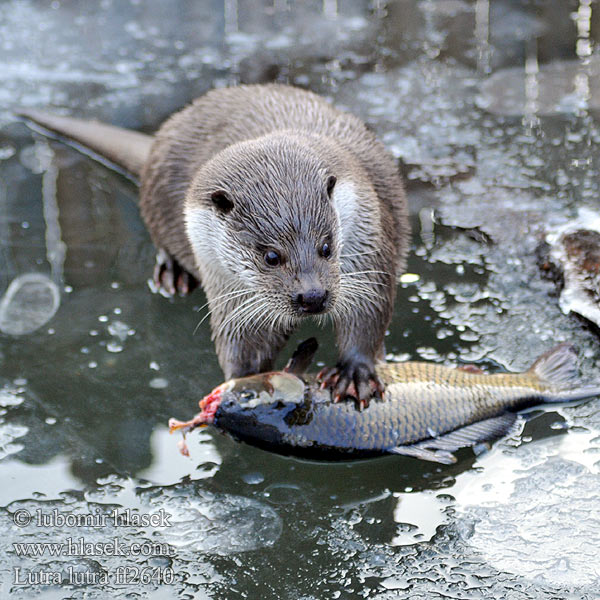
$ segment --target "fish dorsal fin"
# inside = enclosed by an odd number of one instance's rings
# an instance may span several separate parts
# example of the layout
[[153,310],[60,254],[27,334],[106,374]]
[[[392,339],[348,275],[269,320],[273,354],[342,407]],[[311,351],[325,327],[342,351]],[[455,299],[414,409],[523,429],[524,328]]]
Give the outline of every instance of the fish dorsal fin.
[[316,338],[312,337],[300,343],[283,370],[286,372],[299,376],[305,374],[311,364],[318,347],[318,343]]
[[409,445],[396,447],[390,451],[393,453],[445,464],[453,464],[457,460],[453,453],[461,448],[470,447],[486,442],[491,442],[507,434],[517,419],[517,415],[513,413],[504,413],[504,414],[468,425],[446,434]]
[[578,362],[577,353],[575,347],[569,343],[564,342],[558,345],[540,356],[533,364],[529,370],[529,373],[533,374],[543,382],[553,386],[565,387],[571,384],[578,383]]

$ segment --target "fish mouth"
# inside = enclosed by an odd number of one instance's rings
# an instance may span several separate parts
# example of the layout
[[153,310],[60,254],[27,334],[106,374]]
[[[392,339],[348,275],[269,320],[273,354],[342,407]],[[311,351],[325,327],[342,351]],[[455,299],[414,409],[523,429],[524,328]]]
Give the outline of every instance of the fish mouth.
[[216,412],[221,402],[223,393],[231,388],[231,382],[226,382],[213,389],[210,393],[200,400],[199,404],[201,411],[189,421],[180,421],[173,418],[168,420],[170,434],[176,431],[181,431],[184,435],[197,428],[213,424]]
[[222,384],[216,388],[199,402],[201,411],[189,421],[180,421],[171,417],[168,422],[170,434],[176,431],[182,431],[183,437],[178,444],[178,446],[181,454],[189,457],[189,450],[185,439],[186,434],[197,428],[204,427],[214,422],[216,412],[221,402],[223,392],[232,388],[232,382],[230,381]]
[[225,382],[217,387],[213,390],[198,403],[202,412],[198,414],[203,417],[203,425],[212,424],[214,420],[216,412],[221,402],[223,393],[231,388],[231,382]]

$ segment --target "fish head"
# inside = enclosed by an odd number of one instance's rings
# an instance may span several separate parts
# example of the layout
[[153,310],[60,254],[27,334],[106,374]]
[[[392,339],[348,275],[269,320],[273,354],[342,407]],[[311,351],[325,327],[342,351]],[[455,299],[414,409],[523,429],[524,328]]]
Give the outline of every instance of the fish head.
[[306,385],[301,378],[289,372],[283,371],[274,371],[230,380],[217,387],[200,401],[201,412],[198,416],[202,424],[215,424],[219,417],[225,415],[251,416],[256,414],[257,410],[279,404],[288,405],[295,405],[304,401]]
[[309,366],[318,348],[317,339],[311,338],[300,344],[283,370],[253,375],[229,380],[218,386],[202,399],[199,404],[201,411],[190,421],[168,420],[171,433],[178,430],[185,434],[199,427],[214,425],[241,436],[244,431],[252,428],[252,423],[275,421],[280,415],[281,408],[294,408],[306,400],[310,384],[305,382],[304,372]]

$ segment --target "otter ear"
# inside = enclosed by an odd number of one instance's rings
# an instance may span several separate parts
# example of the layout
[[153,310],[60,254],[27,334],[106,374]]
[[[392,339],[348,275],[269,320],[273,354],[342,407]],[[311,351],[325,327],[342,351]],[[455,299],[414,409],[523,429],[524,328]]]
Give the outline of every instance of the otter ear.
[[334,176],[332,175],[328,177],[326,186],[327,192],[328,197],[331,198],[333,190],[338,179]]
[[227,193],[223,190],[217,190],[211,194],[211,199],[216,208],[221,212],[225,214],[230,212],[233,208],[234,204]]

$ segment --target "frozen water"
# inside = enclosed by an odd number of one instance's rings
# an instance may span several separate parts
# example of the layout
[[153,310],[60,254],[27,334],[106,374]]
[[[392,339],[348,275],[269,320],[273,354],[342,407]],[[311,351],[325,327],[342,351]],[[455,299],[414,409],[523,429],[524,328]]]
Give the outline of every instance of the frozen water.
[[[596,508],[600,497],[600,483],[598,477],[600,461],[600,449],[598,432],[587,434],[576,433],[566,439],[556,438],[533,444],[508,457],[501,457],[491,469],[485,469],[486,459],[481,462],[485,472],[462,487],[458,482],[456,494],[464,539],[498,570],[515,574],[534,582],[569,587],[597,587],[600,583],[600,565],[597,560],[597,549],[600,542],[600,522]],[[582,458],[588,456],[591,460],[586,464],[582,464]]]
[[50,321],[60,306],[60,292],[57,285],[45,275],[38,273],[30,273],[18,276],[10,284],[0,300],[0,331],[12,335],[25,335],[35,331]]
[[18,406],[23,402],[24,398],[22,394],[23,390],[14,385],[6,384],[0,391],[0,461],[11,455],[18,453],[23,447],[19,439],[27,434],[28,427],[13,423],[6,423],[4,416],[11,410]]
[[[8,289],[22,274],[48,272],[65,293],[60,311],[31,335],[0,335],[0,556],[0,596],[52,598],[314,598],[588,600],[598,598],[597,549],[600,527],[597,516],[599,403],[532,411],[522,431],[478,458],[466,449],[455,466],[439,466],[396,457],[355,464],[317,464],[274,456],[202,429],[187,437],[191,458],[181,456],[165,425],[169,416],[186,416],[221,379],[207,322],[196,327],[203,293],[168,301],[149,293],[145,284],[154,265],[154,250],[135,205],[137,190],[129,181],[58,143],[49,143],[16,122],[9,109],[22,105],[96,118],[152,132],[166,116],[209,88],[241,82],[282,81],[309,87],[364,118],[398,160],[407,183],[414,235],[407,273],[399,282],[397,308],[385,343],[389,358],[476,363],[489,369],[523,369],[551,345],[568,339],[580,348],[584,376],[599,379],[598,337],[579,320],[563,313],[554,284],[541,277],[535,252],[548,233],[574,220],[581,207],[598,213],[597,3],[496,0],[399,2],[253,0],[165,3],[155,1],[41,3],[11,0],[0,5],[0,106],[0,283],[9,328],[24,320],[7,316],[27,307]],[[155,541],[174,545],[174,557],[48,557],[43,567],[112,574],[120,566],[174,568],[175,584],[14,587],[13,567],[40,568],[41,560],[15,558],[13,541],[59,542],[70,536],[102,543],[117,534],[127,542]],[[173,528],[17,528],[10,518],[16,510],[109,511],[114,508],[174,512]],[[34,314],[48,316],[58,291],[43,283]],[[318,359],[323,365],[336,362],[333,344],[323,342]],[[301,335],[329,336],[308,326]]]
[[513,67],[499,71],[493,75],[483,84],[478,104],[484,109],[495,114],[504,115],[524,115],[532,112],[538,115],[554,115],[560,113],[576,113],[582,110],[600,110],[600,61],[598,56],[592,56],[586,61],[556,61],[546,65],[541,65],[533,74],[528,74],[523,68]]
[[474,106],[468,97],[476,90],[476,81],[470,71],[461,66],[434,64],[426,60],[420,60],[398,69],[376,74],[366,73],[355,81],[346,83],[336,96],[336,101],[351,108],[369,122],[374,123],[387,147],[407,165],[409,179],[416,179],[436,183],[469,174],[473,168],[473,145],[479,141],[480,133],[469,118]]
[[171,526],[163,532],[163,539],[178,549],[184,549],[188,552],[227,554],[248,551],[263,547],[273,546],[281,535],[282,525],[281,520],[275,511],[269,506],[252,499],[227,495],[208,495],[201,493],[195,493],[190,497],[184,489],[180,494],[169,497],[161,497],[153,504],[157,507],[165,507],[171,516]]
[[15,443],[15,440],[27,434],[28,430],[27,427],[10,424],[0,424],[0,460],[1,460],[12,454],[18,453],[23,447],[23,445],[19,443]]

